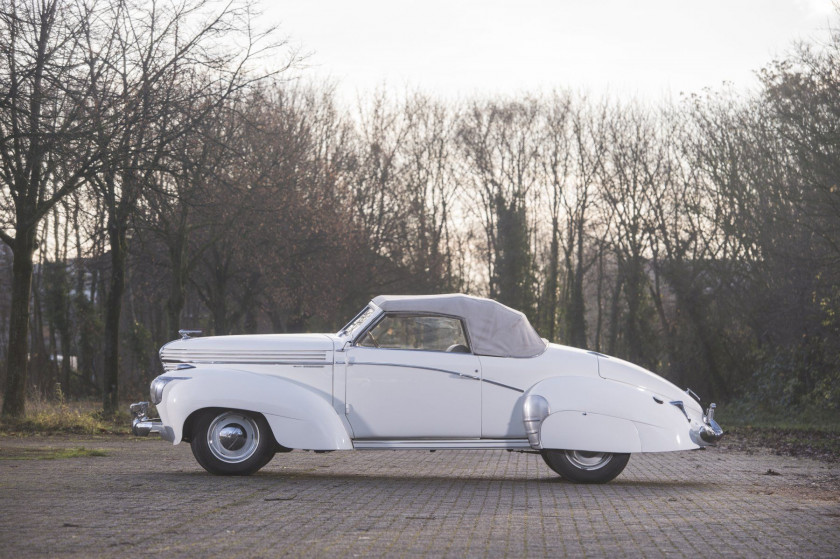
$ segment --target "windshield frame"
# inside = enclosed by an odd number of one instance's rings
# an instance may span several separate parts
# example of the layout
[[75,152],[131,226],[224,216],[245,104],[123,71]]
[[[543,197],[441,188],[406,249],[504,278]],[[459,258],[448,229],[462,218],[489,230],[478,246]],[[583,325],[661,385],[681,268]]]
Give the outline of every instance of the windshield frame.
[[379,315],[383,312],[378,306],[370,302],[351,320],[336,334],[340,337],[347,337],[353,340],[355,333],[366,327],[372,320],[376,320]]

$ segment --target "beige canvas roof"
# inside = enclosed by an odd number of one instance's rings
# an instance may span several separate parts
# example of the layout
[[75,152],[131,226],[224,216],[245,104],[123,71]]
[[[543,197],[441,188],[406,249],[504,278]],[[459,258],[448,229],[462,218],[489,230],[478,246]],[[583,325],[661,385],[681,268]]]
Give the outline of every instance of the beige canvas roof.
[[532,357],[545,352],[546,344],[534,329],[524,314],[492,300],[460,294],[414,296],[386,295],[375,297],[372,302],[386,312],[411,312],[441,314],[461,317],[465,320],[473,353],[480,355],[523,358]]

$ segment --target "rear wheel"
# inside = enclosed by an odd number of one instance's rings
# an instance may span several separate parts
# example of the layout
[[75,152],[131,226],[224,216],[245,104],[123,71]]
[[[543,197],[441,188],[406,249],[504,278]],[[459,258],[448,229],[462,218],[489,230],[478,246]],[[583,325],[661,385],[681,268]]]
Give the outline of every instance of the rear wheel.
[[261,415],[232,410],[206,410],[196,418],[191,443],[193,453],[198,463],[210,473],[221,475],[249,475],[257,471],[269,462],[274,454],[275,443],[267,422]]
[[619,453],[609,453],[569,450],[542,450],[542,457],[548,466],[563,477],[571,481],[579,483],[606,483],[616,477],[625,469],[631,454]]

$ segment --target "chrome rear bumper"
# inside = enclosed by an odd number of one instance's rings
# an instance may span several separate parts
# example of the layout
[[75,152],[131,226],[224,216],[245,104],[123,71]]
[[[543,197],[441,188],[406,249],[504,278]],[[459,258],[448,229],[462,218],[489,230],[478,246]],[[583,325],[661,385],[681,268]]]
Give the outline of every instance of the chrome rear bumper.
[[714,445],[723,437],[724,433],[722,429],[714,419],[716,404],[712,403],[709,407],[704,417],[704,425],[702,425],[699,431],[700,438],[706,443],[710,445]]

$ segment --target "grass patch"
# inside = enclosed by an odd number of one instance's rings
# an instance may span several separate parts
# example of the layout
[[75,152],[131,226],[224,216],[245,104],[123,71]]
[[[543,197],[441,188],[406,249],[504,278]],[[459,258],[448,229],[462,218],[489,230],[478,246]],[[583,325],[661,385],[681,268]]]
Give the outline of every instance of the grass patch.
[[100,403],[90,400],[84,400],[69,402],[37,399],[27,401],[26,416],[20,419],[0,419],[0,434],[14,436],[40,434],[44,435],[73,434],[85,435],[108,434],[126,435],[130,433],[130,415],[122,411],[113,417],[105,417],[102,412]]
[[9,454],[4,453],[0,454],[0,460],[47,460],[64,459],[86,457],[101,457],[108,456],[107,451],[100,449],[88,449],[84,447],[58,449],[52,448],[38,448],[16,449]]

